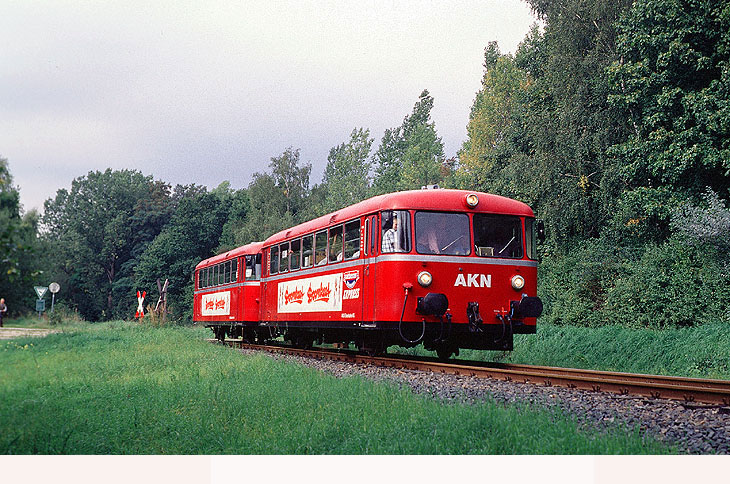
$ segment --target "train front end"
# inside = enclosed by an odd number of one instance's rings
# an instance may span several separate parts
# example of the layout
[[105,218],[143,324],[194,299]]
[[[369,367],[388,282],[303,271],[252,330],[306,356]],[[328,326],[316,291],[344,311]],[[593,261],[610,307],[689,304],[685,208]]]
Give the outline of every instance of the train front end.
[[403,247],[402,252],[382,253],[379,268],[379,296],[376,301],[381,309],[380,319],[391,320],[393,339],[403,346],[420,344],[446,358],[464,348],[486,350],[512,350],[514,333],[536,333],[536,318],[542,313],[542,302],[537,296],[537,261],[536,242],[542,230],[530,208],[521,202],[494,195],[447,190],[432,190],[420,209],[392,211],[392,219],[401,218],[401,241],[412,241],[413,247]]

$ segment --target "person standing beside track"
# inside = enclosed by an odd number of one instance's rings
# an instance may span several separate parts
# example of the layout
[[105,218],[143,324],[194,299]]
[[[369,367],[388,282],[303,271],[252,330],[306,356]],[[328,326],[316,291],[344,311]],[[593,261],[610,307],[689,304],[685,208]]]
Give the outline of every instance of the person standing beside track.
[[4,298],[0,298],[0,327],[3,327],[3,320],[4,316],[7,311],[7,307],[5,303],[5,299]]

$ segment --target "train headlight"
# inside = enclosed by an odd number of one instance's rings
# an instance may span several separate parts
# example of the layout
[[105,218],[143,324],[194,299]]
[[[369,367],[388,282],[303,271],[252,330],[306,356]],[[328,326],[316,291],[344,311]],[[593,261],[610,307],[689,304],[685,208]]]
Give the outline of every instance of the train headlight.
[[518,290],[518,291],[523,289],[524,288],[525,282],[524,278],[520,275],[516,275],[512,277],[511,282],[513,289]]
[[431,284],[433,279],[431,274],[427,271],[423,271],[418,274],[417,279],[419,284],[423,287],[429,287]]
[[465,200],[468,207],[473,208],[474,208],[478,205],[479,201],[478,197],[476,194],[472,193],[467,195]]

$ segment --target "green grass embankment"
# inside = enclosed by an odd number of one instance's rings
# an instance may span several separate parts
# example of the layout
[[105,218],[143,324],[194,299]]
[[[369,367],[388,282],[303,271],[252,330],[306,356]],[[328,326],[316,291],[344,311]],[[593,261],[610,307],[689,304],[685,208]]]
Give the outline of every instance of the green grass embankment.
[[126,323],[111,323],[36,339],[0,341],[0,454],[483,454],[632,454],[668,452],[668,448],[618,429],[601,436],[580,431],[572,420],[540,409],[524,407],[504,407],[488,402],[472,405],[448,404],[386,384],[355,377],[339,379],[307,367],[278,361],[264,355],[250,356],[202,341],[208,332],[183,328],[152,329]]
[[714,323],[690,327],[657,330],[624,328],[620,326],[608,326],[595,328],[558,326],[539,324],[537,335],[516,335],[513,352],[503,353],[462,350],[458,358],[467,359],[565,367],[584,368],[601,370],[707,378],[730,379],[730,324]]

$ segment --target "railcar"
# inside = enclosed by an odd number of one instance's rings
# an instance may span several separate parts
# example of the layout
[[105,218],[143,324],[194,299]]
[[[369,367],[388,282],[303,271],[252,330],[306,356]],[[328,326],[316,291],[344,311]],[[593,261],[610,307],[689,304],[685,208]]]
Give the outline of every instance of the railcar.
[[261,251],[262,243],[256,242],[235,249],[200,262],[195,268],[194,305],[193,318],[195,323],[203,324],[212,329],[216,338],[223,340],[227,335],[234,338],[242,336],[244,327],[258,325],[259,321],[260,281],[262,268],[261,261]]
[[[392,193],[375,197],[273,235],[266,240],[202,262],[195,271],[199,280],[199,271],[245,255],[259,261],[258,298],[246,299],[235,311],[204,314],[199,304],[209,304],[211,296],[196,285],[196,313],[220,338],[228,334],[259,342],[281,336],[298,346],[307,347],[315,343],[354,344],[362,351],[377,355],[393,344],[408,347],[420,344],[446,359],[463,348],[491,350],[512,350],[514,333],[534,333],[543,304],[536,295],[537,275],[536,242],[543,230],[529,207],[522,202],[491,194],[438,188]],[[247,290],[245,274],[231,286],[231,291]]]

